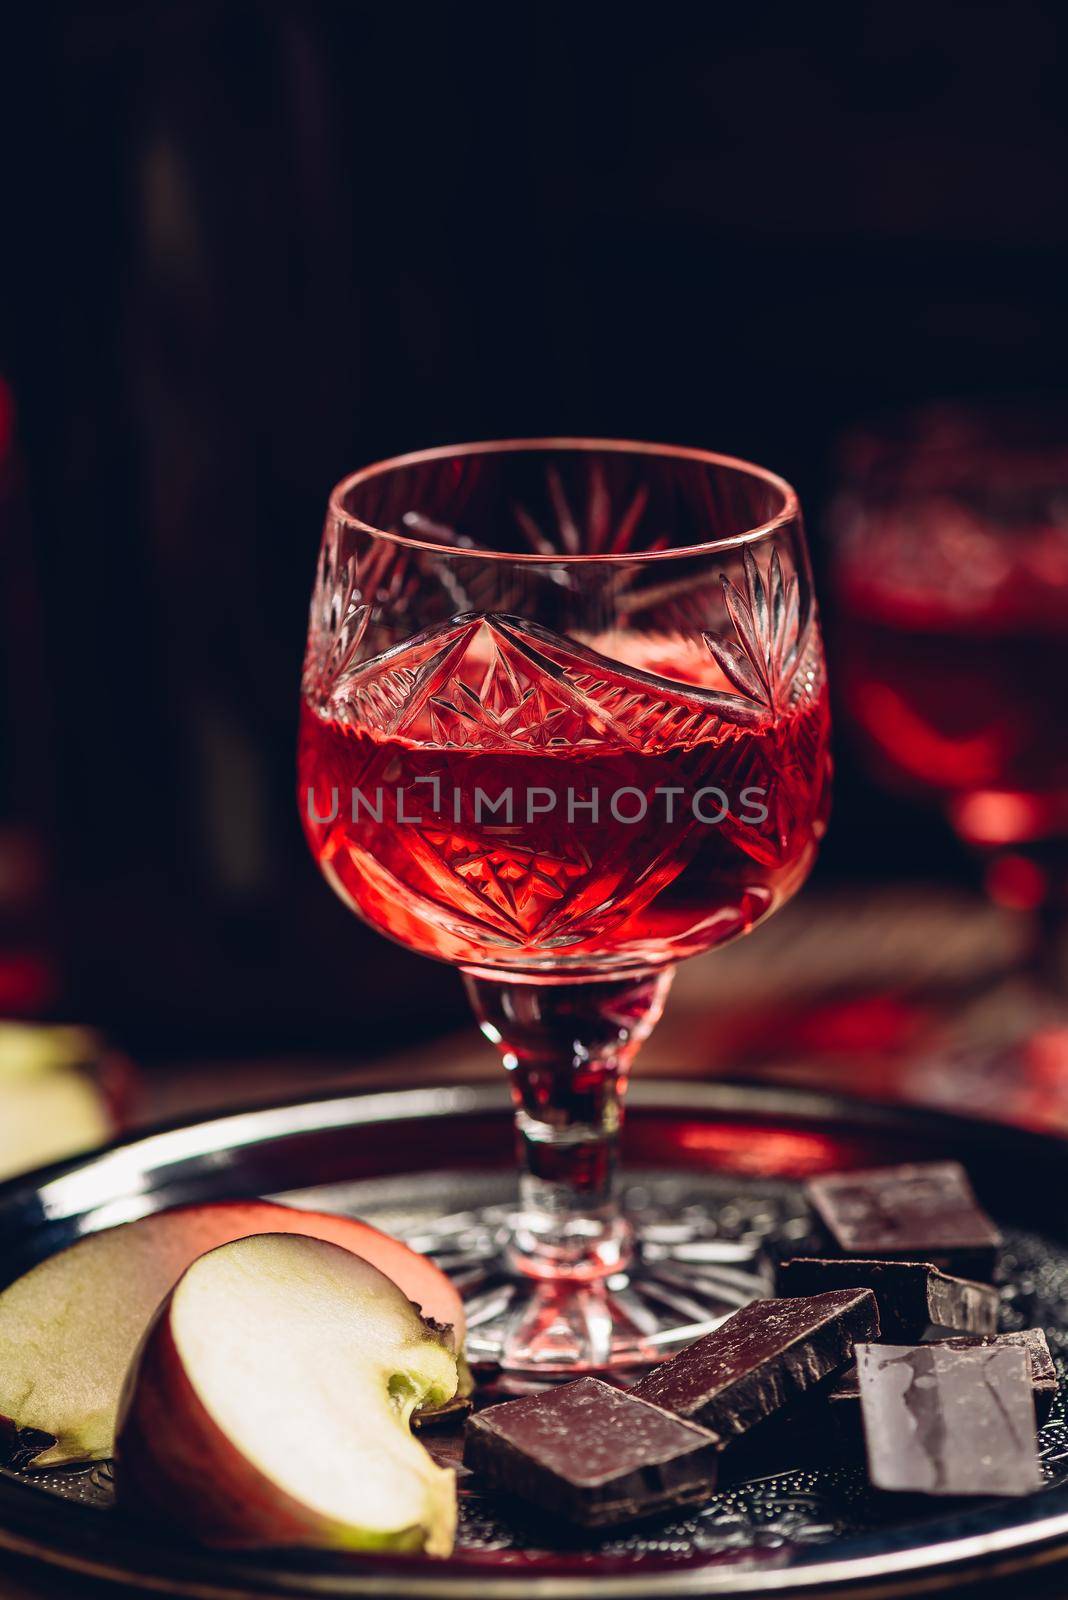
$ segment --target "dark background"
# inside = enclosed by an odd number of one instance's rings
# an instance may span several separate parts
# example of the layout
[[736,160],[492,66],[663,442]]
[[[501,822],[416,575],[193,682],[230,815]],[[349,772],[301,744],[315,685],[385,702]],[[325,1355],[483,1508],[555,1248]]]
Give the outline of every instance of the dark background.
[[[297,825],[292,756],[307,598],[327,488],[347,470],[388,452],[468,438],[565,431],[670,440],[751,456],[790,477],[803,495],[819,568],[836,437],[868,412],[940,396],[1052,395],[1068,366],[1068,119],[1059,5],[437,6],[223,4],[40,7],[8,38],[0,363],[15,409],[3,466],[0,835],[0,1008],[90,1018],[146,1056],[195,1049],[378,1049],[464,1017],[454,975],[390,947],[355,922],[317,878]],[[975,870],[940,822],[869,787],[841,738],[836,817],[817,878],[970,877]]]

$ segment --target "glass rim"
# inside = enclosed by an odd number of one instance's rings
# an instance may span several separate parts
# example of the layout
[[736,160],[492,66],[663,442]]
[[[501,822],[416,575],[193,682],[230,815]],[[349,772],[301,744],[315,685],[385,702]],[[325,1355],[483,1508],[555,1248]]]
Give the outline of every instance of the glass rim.
[[[524,564],[567,566],[591,563],[628,563],[662,561],[715,553],[749,544],[800,518],[800,506],[796,491],[785,478],[748,460],[699,448],[621,439],[578,436],[547,436],[488,440],[432,447],[381,459],[346,476],[331,489],[328,512],[343,525],[376,539],[438,555]],[[685,460],[712,467],[727,468],[763,482],[781,496],[782,504],[775,516],[753,526],[722,537],[680,547],[642,552],[542,553],[460,548],[455,544],[393,532],[363,521],[346,507],[344,500],[355,487],[397,469],[471,455],[558,451],[611,453]]]

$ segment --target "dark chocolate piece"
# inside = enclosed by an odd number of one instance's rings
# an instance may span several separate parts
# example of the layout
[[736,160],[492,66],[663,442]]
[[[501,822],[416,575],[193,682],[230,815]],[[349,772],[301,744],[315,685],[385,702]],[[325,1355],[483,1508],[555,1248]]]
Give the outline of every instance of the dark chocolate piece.
[[1002,1238],[991,1220],[979,1207],[964,1169],[956,1162],[934,1162],[814,1178],[805,1185],[807,1195],[830,1234],[834,1249],[828,1253],[871,1259],[929,1262],[944,1270],[988,1280]]
[[878,1338],[879,1324],[875,1298],[869,1290],[838,1290],[807,1298],[758,1300],[737,1311],[719,1328],[645,1375],[630,1392],[711,1428],[726,1441],[749,1430],[835,1372],[842,1370],[852,1359],[854,1341]]
[[[994,1346],[1020,1346],[1027,1352],[1037,1422],[1041,1425],[1048,1417],[1059,1388],[1056,1370],[1044,1332],[1038,1328],[985,1336],[959,1336],[933,1341],[936,1347],[954,1349],[973,1349]],[[850,1410],[857,1414],[855,1425],[859,1426],[859,1381],[855,1365],[842,1373],[828,1393],[828,1402],[843,1419]]]
[[972,1339],[955,1337],[939,1341],[952,1348],[969,1348],[990,1343],[1022,1346],[1028,1354],[1036,1418],[1039,1426],[1047,1420],[1059,1391],[1059,1380],[1045,1334],[1041,1329],[1029,1329],[996,1335],[989,1339]]
[[589,1529],[629,1521],[707,1500],[715,1488],[720,1442],[713,1433],[595,1378],[586,1377],[526,1398],[488,1407],[467,1421],[463,1462],[492,1486]]
[[993,1344],[956,1349],[944,1344],[908,1345],[857,1345],[857,1369],[870,1482],[880,1489],[936,1495],[1022,1495],[1038,1489],[1043,1481],[1037,1457],[1036,1425],[1028,1351],[1020,1346]]
[[797,1258],[781,1263],[777,1271],[777,1292],[784,1296],[810,1295],[836,1288],[870,1288],[877,1298],[882,1339],[900,1343],[913,1343],[949,1330],[975,1334],[994,1334],[997,1324],[999,1294],[991,1286],[945,1274],[929,1263],[851,1259]]
[[463,1464],[463,1453],[464,1443],[462,1431],[450,1432],[427,1430],[420,1441],[436,1464],[447,1468],[456,1473],[458,1482],[470,1478],[472,1473]]
[[732,1438],[725,1446],[720,1460],[719,1483],[720,1490],[757,1479],[820,1466],[833,1467],[862,1463],[864,1456],[859,1400],[844,1408],[839,1435],[839,1412],[829,1409],[825,1383],[788,1405],[746,1434]]
[[[727,1444],[720,1462],[719,1484],[721,1488],[763,1476],[812,1467],[852,1465],[865,1459],[858,1372],[854,1363],[838,1376],[830,1379],[744,1437]],[[1043,1331],[1035,1329],[996,1335],[954,1337],[936,1342],[951,1348],[976,1348],[994,1345],[1022,1346],[1028,1353],[1037,1424],[1047,1421],[1058,1390],[1057,1374]]]

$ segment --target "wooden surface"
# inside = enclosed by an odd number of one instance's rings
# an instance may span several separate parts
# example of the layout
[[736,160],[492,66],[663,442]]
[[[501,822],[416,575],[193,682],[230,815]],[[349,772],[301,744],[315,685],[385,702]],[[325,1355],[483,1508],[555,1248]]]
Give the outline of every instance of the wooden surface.
[[[1020,972],[1032,936],[1027,919],[966,895],[902,888],[826,897],[802,896],[748,938],[680,966],[664,1017],[638,1060],[638,1074],[683,1077],[750,1076],[890,1100],[897,1099],[1041,1125],[1068,1127],[1068,1032],[1063,1005]],[[136,1119],[145,1122],[301,1094],[358,1087],[480,1080],[501,1073],[499,1057],[472,1025],[460,1033],[371,1061],[321,1056],[190,1060],[143,1078]]]

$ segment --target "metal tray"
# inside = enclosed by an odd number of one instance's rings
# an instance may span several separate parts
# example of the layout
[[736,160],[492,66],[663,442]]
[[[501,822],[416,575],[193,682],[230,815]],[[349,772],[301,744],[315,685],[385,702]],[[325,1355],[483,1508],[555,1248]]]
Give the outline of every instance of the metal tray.
[[[869,1490],[860,1468],[790,1471],[724,1492],[699,1512],[633,1532],[572,1541],[461,1484],[461,1537],[450,1560],[274,1551],[239,1555],[211,1551],[139,1526],[115,1509],[106,1465],[37,1475],[0,1470],[0,1547],[67,1571],[159,1593],[205,1597],[322,1596],[549,1597],[794,1594],[838,1588],[871,1594],[913,1592],[1037,1567],[1068,1553],[1068,1432],[1061,1400],[1040,1435],[1047,1487],[1030,1497],[948,1505],[908,1502]],[[82,1234],[185,1201],[264,1195],[355,1211],[410,1237],[446,1213],[507,1199],[510,1109],[504,1085],[334,1096],[170,1126],[0,1188],[0,1280],[5,1281]],[[1006,1230],[1004,1326],[1044,1326],[1061,1368],[1068,1340],[1068,1143],[1049,1136],[770,1088],[647,1082],[634,1084],[627,1135],[628,1180],[672,1210],[695,1200],[716,1206],[724,1236],[753,1244],[782,1230],[795,1241],[805,1229],[798,1181],[815,1171],[953,1155],[965,1162],[985,1203]]]

